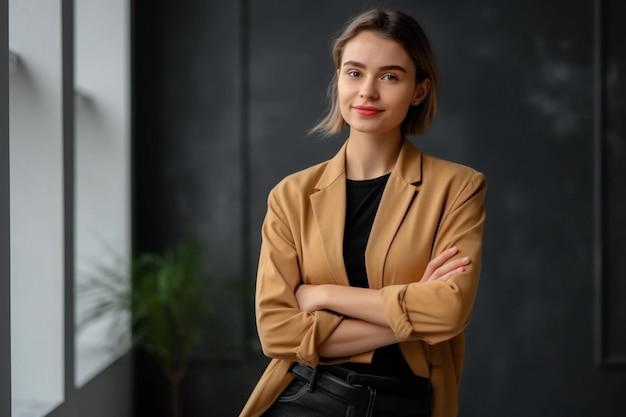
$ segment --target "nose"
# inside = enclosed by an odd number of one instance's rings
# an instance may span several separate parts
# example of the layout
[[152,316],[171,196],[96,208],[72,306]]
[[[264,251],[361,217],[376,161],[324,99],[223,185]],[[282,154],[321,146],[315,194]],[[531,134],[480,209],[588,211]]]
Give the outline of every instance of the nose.
[[360,98],[365,98],[374,99],[378,97],[378,93],[375,80],[372,76],[367,78],[364,78],[361,84],[359,94]]

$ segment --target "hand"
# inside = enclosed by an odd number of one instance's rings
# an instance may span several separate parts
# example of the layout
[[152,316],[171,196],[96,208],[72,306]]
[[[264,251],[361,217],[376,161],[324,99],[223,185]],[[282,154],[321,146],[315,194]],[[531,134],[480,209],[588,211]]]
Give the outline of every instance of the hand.
[[320,303],[322,299],[322,295],[323,285],[318,285],[302,284],[297,287],[295,294],[296,298],[299,307],[301,311],[310,311],[308,312],[316,311],[321,309]]
[[448,249],[430,261],[420,282],[425,282],[438,280],[445,281],[454,276],[465,271],[465,267],[470,263],[469,257],[465,257],[453,260],[449,260],[459,252],[456,246]]

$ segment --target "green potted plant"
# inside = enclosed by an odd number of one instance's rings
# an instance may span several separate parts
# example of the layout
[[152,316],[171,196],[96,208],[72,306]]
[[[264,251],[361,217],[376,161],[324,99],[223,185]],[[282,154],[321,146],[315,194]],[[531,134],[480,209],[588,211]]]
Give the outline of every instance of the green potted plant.
[[[79,325],[78,330],[105,316],[114,316],[123,317],[125,312],[130,312],[132,338],[133,346],[143,349],[153,355],[170,382],[172,413],[172,417],[180,417],[179,388],[188,366],[190,356],[195,346],[204,337],[203,322],[208,312],[206,300],[207,281],[199,273],[199,245],[192,241],[187,241],[162,255],[147,253],[139,255],[133,259],[126,275],[118,272],[112,268],[99,268],[99,273],[88,278],[78,289],[78,297],[91,297],[92,301]],[[124,324],[118,321],[115,332],[123,333]]]

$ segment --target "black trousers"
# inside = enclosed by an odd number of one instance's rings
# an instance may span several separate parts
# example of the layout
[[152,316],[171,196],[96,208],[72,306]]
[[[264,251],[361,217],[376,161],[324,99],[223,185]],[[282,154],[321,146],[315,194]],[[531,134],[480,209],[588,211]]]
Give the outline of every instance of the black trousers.
[[316,370],[296,364],[292,369],[295,378],[274,403],[262,416],[267,417],[430,417],[432,408],[432,388],[428,379],[407,379],[382,377],[359,374],[337,367],[321,367]]

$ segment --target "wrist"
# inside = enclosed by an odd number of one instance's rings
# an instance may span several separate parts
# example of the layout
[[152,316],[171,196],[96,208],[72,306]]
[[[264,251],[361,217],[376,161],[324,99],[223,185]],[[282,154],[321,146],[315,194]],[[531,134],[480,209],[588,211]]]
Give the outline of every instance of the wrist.
[[317,296],[315,302],[318,310],[333,310],[330,308],[329,295],[329,286],[326,284],[318,285],[318,291]]

